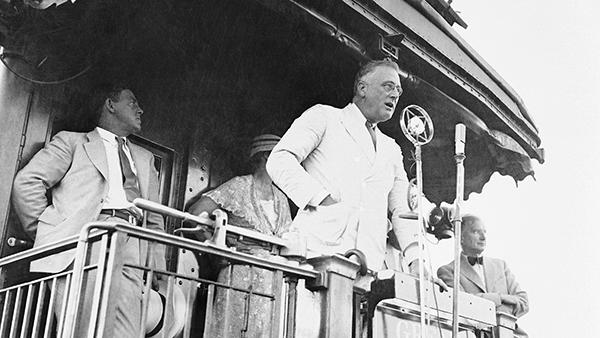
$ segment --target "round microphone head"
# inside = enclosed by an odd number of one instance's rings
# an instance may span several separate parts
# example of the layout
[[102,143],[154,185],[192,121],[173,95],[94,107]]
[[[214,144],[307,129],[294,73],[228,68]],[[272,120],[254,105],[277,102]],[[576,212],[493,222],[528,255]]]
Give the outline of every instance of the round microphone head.
[[418,135],[422,134],[425,130],[425,125],[422,120],[422,119],[416,116],[410,119],[408,123],[407,128],[412,135]]
[[434,130],[432,121],[429,115],[422,107],[413,104],[406,107],[403,110],[399,121],[402,131],[409,141],[411,141],[415,146],[427,144],[433,137]]

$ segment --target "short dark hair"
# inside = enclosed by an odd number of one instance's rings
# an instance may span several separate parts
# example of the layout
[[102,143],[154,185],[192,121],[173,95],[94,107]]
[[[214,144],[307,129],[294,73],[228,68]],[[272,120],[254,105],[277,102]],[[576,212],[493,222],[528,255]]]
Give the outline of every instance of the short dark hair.
[[121,92],[124,90],[129,89],[129,87],[122,83],[101,83],[94,86],[91,92],[89,106],[94,115],[94,121],[96,125],[100,118],[102,112],[102,108],[107,98],[117,101],[119,100]]
[[353,94],[356,95],[359,82],[364,76],[372,72],[376,68],[380,66],[385,66],[393,68],[396,72],[400,73],[400,69],[396,62],[395,62],[390,58],[385,58],[381,60],[372,60],[363,65],[359,70],[355,76]]

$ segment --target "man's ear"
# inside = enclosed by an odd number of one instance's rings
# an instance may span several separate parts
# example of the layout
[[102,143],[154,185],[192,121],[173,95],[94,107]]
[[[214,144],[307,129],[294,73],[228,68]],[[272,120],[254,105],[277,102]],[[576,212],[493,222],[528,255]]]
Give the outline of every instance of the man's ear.
[[114,113],[115,110],[113,101],[109,98],[106,98],[104,102],[104,105],[107,110],[112,113]]
[[357,87],[357,95],[361,97],[365,97],[366,96],[366,92],[367,84],[363,81],[362,80],[358,82]]

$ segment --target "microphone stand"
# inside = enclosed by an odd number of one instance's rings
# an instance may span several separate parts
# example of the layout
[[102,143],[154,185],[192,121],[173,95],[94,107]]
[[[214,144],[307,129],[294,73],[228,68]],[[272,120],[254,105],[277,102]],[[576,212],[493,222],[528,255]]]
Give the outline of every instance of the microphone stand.
[[433,137],[434,130],[433,123],[427,112],[422,107],[415,105],[409,105],[403,109],[400,121],[400,125],[403,132],[407,139],[411,141],[415,147],[415,157],[418,192],[418,221],[419,271],[419,291],[420,313],[420,338],[426,338],[425,329],[429,322],[429,314],[427,310],[427,297],[425,283],[426,282],[424,274],[425,270],[424,263],[424,240],[423,227],[424,223],[423,210],[423,204],[422,157],[421,146],[430,142]]
[[418,223],[419,227],[418,234],[419,256],[419,272],[420,316],[420,334],[421,338],[425,338],[425,328],[428,324],[426,321],[426,316],[428,319],[427,308],[427,295],[425,286],[424,265],[424,236],[422,227],[424,223],[422,200],[423,191],[422,178],[422,170],[421,147],[420,143],[415,143],[415,153],[416,171],[418,191]]
[[463,202],[464,192],[464,170],[465,148],[466,130],[464,124],[457,124],[455,131],[455,153],[454,157],[456,164],[456,198],[454,206],[453,222],[455,242],[454,249],[454,258],[453,299],[452,338],[458,338],[458,329],[459,323],[458,318],[459,314],[458,301],[460,285],[460,254],[461,248],[460,244],[461,234],[461,225],[462,221],[461,208]]

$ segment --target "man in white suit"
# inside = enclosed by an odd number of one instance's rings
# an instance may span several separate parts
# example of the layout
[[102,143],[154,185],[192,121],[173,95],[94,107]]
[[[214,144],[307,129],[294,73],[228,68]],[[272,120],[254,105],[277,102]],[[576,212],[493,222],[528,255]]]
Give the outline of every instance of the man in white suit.
[[[517,317],[521,317],[528,312],[529,308],[527,293],[520,287],[515,277],[509,269],[505,261],[494,258],[486,257],[482,255],[486,245],[486,231],[484,222],[479,218],[473,215],[464,215],[462,221],[463,227],[461,235],[461,241],[462,251],[460,261],[460,290],[476,295],[494,302],[498,312],[505,312]],[[440,267],[437,272],[439,278],[453,288],[454,268],[454,261],[446,265]],[[518,327],[514,334],[520,337],[527,337],[526,333]]]
[[[406,199],[408,182],[403,166],[401,149],[392,138],[385,135],[377,128],[377,124],[391,119],[402,91],[397,64],[388,59],[368,62],[356,75],[353,101],[342,109],[319,104],[310,108],[297,118],[272,152],[267,163],[267,170],[273,180],[300,209],[291,226],[307,237],[307,247],[311,256],[324,254],[343,253],[350,249],[358,249],[365,254],[368,267],[375,272],[382,269],[385,254],[389,215],[401,248],[409,264],[417,257],[417,223],[400,219],[399,214],[409,211]],[[410,264],[411,271],[418,271],[418,264]]]
[[[126,222],[164,232],[163,219],[159,214],[143,213],[130,202],[137,197],[158,201],[158,177],[152,153],[128,141],[127,136],[141,131],[141,116],[143,112],[131,90],[119,85],[105,85],[97,88],[91,105],[98,113],[98,127],[88,133],[62,131],[56,134],[49,144],[39,151],[17,175],[13,185],[12,202],[24,229],[35,240],[34,247],[39,247],[78,234],[85,224],[92,221],[105,221]],[[120,284],[115,323],[111,337],[136,337],[141,316],[142,282],[141,271],[125,267],[116,282]],[[72,269],[75,254],[74,250],[68,250],[31,262],[31,272],[57,273]],[[147,246],[142,242],[132,237],[116,245],[122,253],[124,263],[143,265]],[[78,321],[75,336],[82,337],[87,336],[86,328],[90,310],[92,288],[87,287],[83,303],[83,309]],[[150,249],[151,266],[165,269],[164,248],[155,246]],[[65,279],[59,279],[56,299],[61,299],[65,291]],[[52,196],[52,204],[45,197],[49,191]],[[87,286],[91,285],[94,278],[90,273]],[[55,311],[61,307],[56,305]]]

